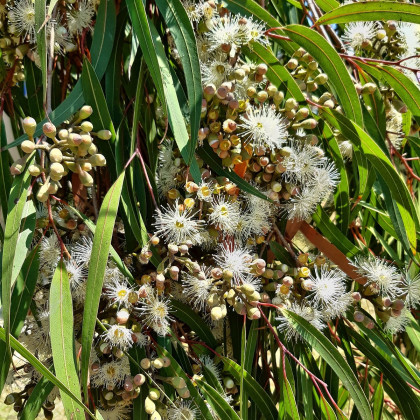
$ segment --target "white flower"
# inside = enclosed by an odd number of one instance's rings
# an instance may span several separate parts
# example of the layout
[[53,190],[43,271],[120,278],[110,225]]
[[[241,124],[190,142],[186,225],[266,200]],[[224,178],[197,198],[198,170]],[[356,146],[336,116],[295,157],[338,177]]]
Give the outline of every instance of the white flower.
[[87,271],[85,265],[79,265],[73,260],[67,260],[65,263],[66,268],[70,285],[72,292],[79,288],[83,284],[85,280],[87,275]]
[[53,270],[57,265],[61,255],[61,247],[57,237],[54,232],[51,236],[42,238],[40,250],[40,261],[41,265],[46,265]]
[[180,400],[175,403],[175,404],[168,408],[167,419],[170,420],[194,420],[198,417],[198,412],[196,408],[192,406],[192,401]]
[[182,277],[183,293],[187,301],[195,308],[201,310],[205,308],[207,299],[213,286],[213,281],[209,274],[210,274],[210,269],[202,265],[202,271],[196,275],[191,274],[186,272],[182,272]]
[[[286,308],[289,311],[293,312],[312,324],[316,328],[319,330],[325,329],[325,325],[322,321],[320,312],[310,306],[301,305],[296,303],[292,303],[290,307]],[[283,314],[275,318],[278,323],[278,330],[285,335],[286,340],[291,341],[297,341],[302,338],[299,333],[294,326],[293,322],[290,321],[287,316]]]
[[243,232],[246,237],[253,235],[265,235],[271,230],[271,222],[270,218],[274,215],[274,205],[268,201],[248,193],[245,195],[247,206],[247,211],[244,215],[242,220],[243,228]]
[[405,294],[405,306],[410,309],[414,308],[420,304],[420,273],[416,276],[412,277],[407,270],[405,275],[402,280],[401,290],[404,296]]
[[385,331],[390,333],[393,334],[404,331],[406,326],[411,322],[411,314],[409,309],[407,308],[403,308],[400,315],[396,317],[391,316],[386,323],[384,329]]
[[228,62],[225,54],[219,52],[210,56],[205,62],[201,64],[201,68],[202,82],[203,86],[213,84],[218,87],[227,80],[229,75],[232,71],[232,67],[230,66]]
[[154,225],[156,228],[155,234],[163,236],[167,242],[172,242],[176,244],[181,244],[188,240],[192,240],[194,242],[197,235],[202,229],[205,222],[200,220],[194,219],[195,214],[192,209],[181,210],[178,204],[178,199],[173,207],[169,206],[163,211],[157,209],[156,218]]
[[377,32],[381,28],[377,22],[372,21],[370,22],[351,22],[345,26],[344,34],[342,37],[344,43],[348,44],[350,51],[358,52],[368,42],[375,37]]
[[193,22],[198,22],[203,16],[203,1],[201,0],[197,3],[193,0],[182,0],[182,4],[187,14],[189,19]]
[[312,286],[309,292],[309,297],[319,309],[323,309],[326,307],[333,306],[340,296],[346,292],[345,274],[341,271],[336,269],[330,269],[324,266],[322,266],[319,272],[317,268],[315,268],[315,276],[310,275],[310,279],[312,282]]
[[359,274],[367,279],[369,284],[373,284],[377,286],[381,295],[393,298],[401,294],[401,289],[398,285],[400,282],[401,275],[398,273],[397,268],[393,266],[389,263],[377,257],[359,257],[361,258],[356,258],[353,264],[356,268]]
[[125,357],[120,361],[116,360],[108,363],[103,364],[98,371],[91,373],[91,381],[94,386],[99,387],[105,387],[103,388],[114,387],[120,385],[124,382],[125,377],[130,374],[129,365],[127,370],[128,362],[124,363],[124,359],[129,359]]
[[335,302],[331,305],[327,307],[323,308],[322,315],[324,320],[329,320],[334,319],[338,317],[344,316],[354,301],[352,296],[352,292],[348,292],[343,294],[339,296]]
[[93,242],[91,236],[82,236],[71,248],[71,255],[74,260],[79,264],[88,264],[90,260],[92,250]]
[[342,155],[342,157],[351,161],[353,156],[353,146],[351,142],[347,140],[343,140],[345,141],[340,141],[338,145],[339,145],[339,149]]
[[240,220],[240,216],[241,216],[239,203],[237,201],[233,202],[228,198],[220,195],[213,199],[212,206],[213,210],[208,217],[209,223],[213,224],[223,231],[223,233],[229,235],[233,235],[235,231]]
[[[420,41],[420,25],[412,23],[406,22],[398,22],[397,26],[397,30],[399,38],[403,48],[404,48],[404,52],[401,56],[401,58],[413,56],[418,54],[419,45]],[[414,59],[412,63],[419,63],[419,59]],[[410,67],[406,62],[402,64]],[[416,68],[416,65],[412,66]],[[406,61],[411,61],[410,59]]]
[[319,149],[308,144],[307,144],[293,140],[291,143],[290,152],[289,156],[285,156],[281,164],[286,170],[283,175],[286,181],[290,183],[306,183],[314,180],[317,169],[325,164],[326,158],[321,155]]
[[111,284],[107,284],[106,289],[104,294],[106,298],[110,301],[110,305],[117,303],[118,307],[123,306],[130,306],[129,298],[131,293],[133,292],[133,288],[132,290],[125,281],[114,280]]
[[16,0],[14,4],[10,9],[8,15],[9,21],[16,33],[23,35],[23,37],[29,36],[31,42],[35,41],[35,6],[33,1],[29,0]]
[[130,348],[133,344],[132,331],[126,327],[116,324],[111,326],[107,331],[103,332],[101,336],[103,340],[107,343],[112,347],[117,347],[122,350],[126,350]]
[[223,378],[221,377],[221,373],[219,369],[216,365],[213,359],[208,355],[205,355],[200,357],[200,361],[204,367],[210,371],[220,383],[221,380]]
[[239,285],[246,281],[250,273],[252,260],[252,256],[250,255],[248,250],[239,247],[236,245],[227,244],[219,246],[217,252],[214,256],[215,263],[223,270],[229,270],[233,273],[232,284],[236,284]]
[[212,199],[213,187],[212,183],[203,181],[198,185],[197,196],[197,198],[201,201],[210,202]]
[[311,216],[315,211],[319,203],[323,197],[319,195],[319,191],[311,186],[304,186],[301,191],[281,206],[283,212],[287,213],[289,219],[304,220]]
[[79,0],[77,9],[73,8],[67,17],[68,25],[69,32],[73,35],[81,35],[86,28],[91,29],[91,22],[95,12],[94,6],[91,1],[87,0]]
[[242,119],[242,123],[238,126],[244,130],[239,134],[244,137],[246,141],[252,144],[254,148],[259,148],[273,150],[282,146],[286,141],[288,137],[287,124],[283,118],[272,108],[268,106],[263,106],[259,108],[249,107],[245,115]]
[[151,328],[159,335],[164,336],[167,334],[169,327],[169,321],[171,320],[170,313],[170,309],[169,300],[162,296],[158,296],[158,294],[151,291],[142,303],[140,310],[144,318],[144,322]]
[[404,137],[403,126],[403,119],[402,114],[395,109],[392,105],[390,109],[387,113],[386,124],[387,137],[392,144],[398,150],[401,146],[402,141]]

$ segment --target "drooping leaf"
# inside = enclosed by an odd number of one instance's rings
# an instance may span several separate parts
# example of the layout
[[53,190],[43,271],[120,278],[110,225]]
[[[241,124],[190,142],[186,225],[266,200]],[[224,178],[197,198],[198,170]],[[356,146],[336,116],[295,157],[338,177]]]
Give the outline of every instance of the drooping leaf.
[[191,135],[188,147],[188,158],[186,162],[188,166],[193,160],[198,138],[198,131],[200,127],[200,122],[202,98],[201,73],[197,50],[195,35],[187,14],[182,4],[179,0],[156,0],[156,4],[163,15],[166,24],[172,35],[179,54],[185,76],[185,82],[187,87],[190,116]]
[[[58,379],[62,381],[69,390],[81,401],[81,396],[76,363],[72,300],[68,275],[64,262],[60,259],[52,279],[50,291],[49,307],[50,311],[50,333],[52,353],[55,372]],[[77,420],[83,420],[85,416],[83,411],[75,401],[65,393],[61,392],[61,396],[65,411],[67,417]]]
[[94,236],[86,288],[86,297],[83,314],[82,335],[81,341],[82,345],[81,362],[81,377],[85,398],[87,398],[87,384],[90,354],[96,322],[97,312],[99,304],[105,272],[110,251],[111,240],[113,235],[114,226],[118,208],[125,174],[123,172],[114,183],[104,198],[99,214]]
[[20,414],[19,419],[22,420],[35,420],[38,416],[39,412],[48,396],[54,388],[54,384],[44,377],[36,384],[36,385],[31,393],[24,406]]
[[349,22],[362,21],[393,20],[416,23],[420,23],[420,6],[415,4],[394,2],[390,1],[370,1],[368,2],[362,2],[346,4],[332,10],[327,13],[318,19],[317,24],[345,23]]
[[353,371],[338,351],[324,335],[307,321],[295,313],[288,311],[283,311],[285,315],[306,342],[330,365],[352,397],[362,419],[367,420],[371,419],[372,415],[369,403]]

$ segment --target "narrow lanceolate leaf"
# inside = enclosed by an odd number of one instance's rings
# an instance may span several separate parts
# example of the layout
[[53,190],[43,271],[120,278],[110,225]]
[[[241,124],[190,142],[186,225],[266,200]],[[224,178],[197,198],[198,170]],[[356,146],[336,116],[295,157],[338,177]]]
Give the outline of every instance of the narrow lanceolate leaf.
[[48,396],[54,388],[54,384],[44,377],[36,384],[36,385],[26,402],[23,409],[20,414],[19,420],[35,420],[38,416],[39,412],[41,408]]
[[302,337],[331,367],[337,375],[345,387],[349,392],[360,415],[363,420],[371,420],[372,415],[368,401],[355,375],[350,367],[339,352],[325,336],[308,322],[293,312],[284,311],[286,316]]
[[[75,345],[73,325],[73,316],[72,299],[68,275],[64,262],[61,259],[56,269],[51,283],[50,294],[50,336],[54,367],[57,378],[62,381],[67,388],[81,400],[81,395],[76,364]],[[83,411],[77,403],[69,396],[66,393],[60,392],[67,418],[84,420],[85,416]]]
[[192,310],[190,306],[173,299],[171,302],[172,313],[179,319],[190,327],[197,334],[199,338],[212,348],[216,348],[218,344],[208,325],[204,321],[197,313]]
[[329,83],[335,90],[339,101],[346,115],[352,120],[363,126],[363,120],[362,111],[359,98],[348,71],[342,60],[334,48],[316,31],[301,25],[289,25],[282,29],[290,38],[312,55],[319,64],[323,72],[327,74],[329,79]]
[[[51,382],[55,385],[64,393],[73,399],[77,403],[79,407],[83,410],[93,419],[96,417],[91,412],[83,403],[78,396],[77,396],[59,379],[38,359],[29,351],[13,337],[10,337],[10,343],[11,347],[17,352],[25,359],[45,378]],[[0,340],[6,341],[6,333],[4,328],[0,328]]]
[[384,180],[388,188],[393,199],[394,199],[405,228],[405,233],[413,250],[416,250],[416,231],[419,226],[419,222],[417,218],[415,209],[406,185],[393,166],[390,160],[372,138],[359,126],[344,116],[337,112],[332,110],[326,110],[323,114],[328,121],[342,132],[344,136],[361,149],[364,155]]
[[394,397],[399,408],[403,412],[404,419],[413,420],[420,418],[420,403],[418,397],[408,385],[404,379],[393,365],[388,360],[383,357],[379,351],[370,344],[368,340],[364,339],[358,332],[350,328],[346,328],[347,332],[351,338],[353,343],[359,351],[367,357],[373,365],[377,367],[384,377],[394,390]]
[[183,158],[186,162],[190,162],[190,172],[193,177],[195,182],[198,183],[201,181],[201,174],[195,159],[190,160],[189,137],[185,122],[178,99],[172,76],[170,70],[168,61],[166,57],[162,42],[155,27],[150,25],[155,54],[157,58],[164,86],[167,106],[169,124],[174,134],[175,140],[179,148]]
[[[8,197],[10,192],[10,188],[12,183],[12,178],[10,173],[9,160],[9,152],[0,152],[0,204],[3,216],[3,217],[7,217],[7,209]],[[6,132],[3,120],[0,114],[0,149],[7,144]]]
[[[420,124],[420,91],[417,84],[416,84],[404,74],[389,66],[382,65],[378,66],[368,62],[368,61],[362,63],[358,61],[358,65],[364,70],[382,82],[390,86],[404,102],[412,113],[418,124]],[[420,5],[416,7],[420,9]]]
[[376,387],[374,394],[372,398],[373,406],[373,420],[382,420],[382,415],[384,396],[384,391],[382,382],[379,382]]
[[150,24],[146,14],[145,8],[142,0],[127,0],[126,2],[130,18],[132,23],[133,31],[137,38],[146,63],[163,105],[166,109],[166,98],[160,68],[152,39]]
[[40,64],[42,75],[43,102],[45,103],[46,99],[47,75],[47,49],[46,26],[45,22],[46,16],[46,0],[40,0],[35,3],[35,26],[37,49],[38,55],[40,60]]
[[229,404],[229,403],[224,400],[223,396],[207,383],[201,380],[197,380],[196,382],[201,391],[204,393],[208,402],[220,419],[240,420],[238,415]]
[[347,4],[330,11],[321,17],[316,23],[317,24],[345,23],[349,22],[362,21],[393,20],[420,24],[420,6],[414,4],[385,1],[370,1],[368,2],[360,2]]
[[179,0],[156,0],[156,3],[174,39],[180,58],[185,76],[185,81],[187,89],[190,114],[191,137],[188,149],[189,157],[186,162],[188,166],[193,158],[198,138],[198,131],[200,127],[200,120],[202,101],[202,93],[200,65],[197,51],[195,35],[189,19],[184,7]]
[[160,346],[158,346],[157,350],[160,357],[164,356],[169,358],[171,362],[170,367],[166,368],[167,372],[171,374],[171,376],[177,376],[181,377],[185,381],[189,391],[191,395],[191,400],[199,411],[202,418],[206,420],[215,420],[205,402],[192,382],[177,362],[167,350]]
[[98,308],[100,299],[105,272],[109,255],[112,236],[124,179],[124,171],[109,190],[104,199],[99,213],[93,241],[92,250],[87,281],[85,306],[83,315],[82,334],[81,376],[85,399],[88,395],[87,390],[87,384],[90,354],[94,333]]
[[[115,33],[116,19],[115,0],[102,0],[99,5],[96,20],[94,34],[90,51],[92,65],[96,72],[99,81],[105,73],[112,50],[112,46]],[[82,82],[79,80],[63,102],[49,114],[49,118],[53,124],[58,125],[75,113],[80,107],[84,105],[84,100],[82,86]],[[28,136],[23,135],[3,148],[3,150],[9,149],[22,143]],[[42,125],[49,120],[45,119],[37,124],[37,128],[35,132],[35,137],[42,135]]]
[[286,415],[285,418],[295,420],[299,420],[299,416],[295,399],[294,393],[289,382],[286,376],[283,380],[283,390],[282,397],[284,400],[284,407]]
[[241,366],[240,366],[233,361],[225,357],[221,360],[224,364],[226,372],[227,371],[232,375],[236,382],[241,383],[241,376],[243,376],[243,384],[249,396],[256,405],[257,409],[261,412],[266,420],[273,420],[277,419],[277,410],[275,405],[268,394],[256,380],[248,372],[243,370]]
[[8,212],[4,232],[4,238],[2,258],[1,273],[2,282],[1,283],[1,291],[2,313],[6,335],[6,349],[10,353],[10,344],[9,340],[10,330],[10,321],[11,309],[10,304],[12,289],[15,278],[13,278],[13,273],[20,270],[14,269],[22,215],[24,210],[31,178],[31,176],[27,170],[23,174],[16,176],[13,182],[8,202]]
[[[28,312],[38,276],[39,262],[39,248],[35,247],[27,257],[17,278],[15,286],[11,298],[11,302],[10,331],[11,335],[17,338],[21,331],[23,324]],[[11,362],[10,355],[4,342],[0,342],[0,392],[1,392],[5,384]]]

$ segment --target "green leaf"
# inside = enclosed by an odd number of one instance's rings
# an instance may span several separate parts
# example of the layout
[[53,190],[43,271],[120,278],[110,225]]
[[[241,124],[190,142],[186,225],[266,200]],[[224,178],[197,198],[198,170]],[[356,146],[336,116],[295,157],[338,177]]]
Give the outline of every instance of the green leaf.
[[43,376],[36,385],[33,390],[26,402],[23,409],[20,414],[19,417],[20,420],[34,420],[36,419],[41,408],[48,396],[54,388],[54,384],[44,377]]
[[[139,373],[139,368],[141,360],[146,357],[145,349],[138,346],[134,346],[129,350],[130,360],[130,372],[133,377]],[[145,411],[145,398],[147,397],[148,393],[147,385],[145,384],[140,387],[140,395],[133,400],[133,419],[140,419],[144,415]]]
[[185,81],[187,89],[190,114],[191,137],[188,148],[189,157],[186,161],[188,166],[193,159],[198,138],[198,133],[200,126],[202,99],[202,92],[200,62],[198,57],[195,34],[185,9],[179,0],[156,0],[156,3],[172,35],[179,54],[185,76]]
[[296,404],[294,393],[286,376],[283,379],[283,388],[282,397],[284,400],[285,415],[285,419],[299,420],[300,419]]
[[[416,84],[404,74],[392,67],[383,65],[374,65],[373,63],[357,61],[357,64],[364,70],[382,82],[388,85],[395,90],[396,93],[407,106],[412,113],[415,120],[420,124],[420,90]],[[420,10],[420,6],[415,6],[419,8]]]
[[126,0],[127,7],[132,24],[133,30],[137,38],[146,63],[163,105],[166,111],[166,96],[163,84],[162,75],[154,45],[152,40],[151,25],[145,11],[144,5],[142,0]]
[[10,353],[10,343],[9,339],[11,330],[11,298],[12,290],[15,279],[13,276],[20,271],[20,267],[16,267],[16,255],[17,251],[22,252],[22,246],[18,250],[19,237],[22,215],[24,210],[31,179],[31,175],[26,171],[20,175],[14,178],[8,202],[8,213],[5,226],[1,270],[2,275],[1,278],[1,291],[2,313],[6,335],[6,351]]
[[40,64],[42,76],[42,81],[41,85],[43,90],[43,103],[46,103],[47,81],[47,57],[46,28],[45,20],[46,18],[46,0],[40,0],[35,3],[35,27],[37,50],[40,61]]
[[198,155],[204,160],[217,175],[226,177],[233,182],[242,190],[262,199],[272,201],[260,191],[251,185],[239,176],[232,170],[223,168],[222,161],[208,144],[204,143],[203,146],[198,148],[197,151]]
[[295,262],[287,250],[282,246],[278,243],[274,241],[269,242],[270,248],[274,255],[277,260],[278,260],[282,263],[286,264],[290,266],[294,266]]
[[[74,332],[72,299],[67,271],[63,260],[60,260],[55,271],[51,284],[49,300],[50,312],[50,333],[52,353],[55,372],[58,379],[62,381],[69,390],[81,400],[80,388],[76,363]],[[84,413],[74,401],[71,397],[64,393],[60,392],[62,398],[66,416],[73,419],[85,419]]]
[[186,384],[191,395],[191,400],[196,406],[200,411],[202,417],[207,420],[214,420],[206,404],[194,385],[177,362],[167,350],[160,346],[157,346],[157,351],[160,357],[164,356],[169,358],[171,361],[170,367],[166,368],[168,373],[171,373],[171,376],[178,376],[185,380]]
[[[8,198],[10,190],[12,183],[12,178],[10,173],[9,162],[9,152],[6,151],[2,152],[0,150],[0,203],[3,216],[5,218],[7,214],[7,208]],[[1,115],[0,116],[0,149],[7,145],[7,140],[5,128]]]
[[223,419],[240,420],[238,415],[220,393],[215,390],[215,389],[205,382],[201,380],[197,380],[196,382],[201,391],[204,393],[208,402],[211,406],[219,418]]
[[236,382],[241,382],[241,378],[243,375],[243,384],[248,394],[256,405],[257,409],[262,413],[266,420],[273,420],[277,419],[277,411],[276,407],[267,393],[255,379],[248,372],[243,370],[242,367],[237,364],[233,361],[223,356],[222,360],[226,370],[232,375]]
[[[64,393],[73,399],[83,411],[84,409],[88,415],[93,419],[95,419],[95,417],[90,411],[76,395],[70,390],[47,368],[38,359],[13,337],[10,337],[10,344],[13,349],[17,352],[33,366],[43,377],[47,379],[59,388]],[[0,340],[6,341],[6,333],[4,328],[0,328]]]
[[351,258],[359,253],[359,249],[345,236],[329,218],[326,212],[322,207],[318,206],[317,210],[312,216],[317,228],[321,231],[324,236],[342,252],[348,257]]
[[334,48],[316,31],[301,25],[289,25],[282,29],[290,38],[312,55],[319,64],[322,69],[328,76],[329,82],[335,90],[341,105],[346,115],[352,120],[356,122],[360,125],[363,125],[363,120],[362,111],[359,98],[348,71],[342,60]]
[[[176,90],[167,59],[165,53],[162,42],[155,27],[151,25],[152,39],[156,53],[161,73],[165,91],[165,95],[168,107],[167,106],[169,124],[174,134],[175,140],[185,162],[190,163],[190,171],[196,183],[201,183],[201,174],[195,159],[190,160],[190,146],[189,137],[185,122],[178,99]],[[200,113],[201,111],[201,102],[200,104]]]
[[103,281],[108,260],[115,221],[119,204],[124,177],[124,171],[111,187],[104,199],[100,210],[94,236],[86,288],[86,297],[83,315],[82,334],[81,342],[82,346],[81,363],[81,377],[85,398],[88,396],[87,387],[90,354],[95,327],[98,307],[102,290]]
[[406,327],[406,332],[411,342],[417,351],[418,352],[420,353],[420,327],[417,320],[413,317],[411,315],[411,320],[410,324]]
[[340,6],[340,4],[338,1],[334,0],[315,0],[316,4],[321,8],[321,10],[325,12],[325,13],[330,11]]
[[318,19],[316,25],[320,24],[343,23],[361,21],[393,20],[407,22],[420,23],[420,6],[408,3],[402,3],[391,1],[371,1],[367,2],[351,3],[342,6],[330,11]]
[[393,166],[391,162],[376,142],[355,123],[344,116],[333,110],[326,110],[322,113],[326,119],[343,133],[343,135],[347,138],[354,144],[362,149],[363,153],[378,173],[383,178],[398,209],[402,219],[409,242],[414,251],[416,248],[416,230],[419,224],[413,204],[406,185]]
[[376,386],[376,388],[374,394],[372,398],[373,406],[373,420],[382,420],[382,412],[384,404],[384,391],[382,382],[379,382]]
[[[101,0],[97,14],[95,29],[90,52],[92,65],[96,72],[99,81],[105,73],[112,50],[111,46],[113,42],[115,31],[116,12],[114,0]],[[83,97],[82,84],[81,80],[79,80],[64,101],[55,109],[49,114],[49,118],[53,124],[58,125],[75,113],[85,102]],[[2,149],[4,150],[9,149],[22,143],[28,136],[23,135]],[[42,125],[49,120],[45,119],[37,124],[37,128],[34,135],[36,138],[42,134]]]
[[243,46],[242,50],[246,56],[256,58],[256,62],[266,64],[268,68],[267,73],[267,77],[270,82],[280,90],[285,89],[285,98],[293,97],[298,101],[304,101],[305,99],[299,87],[294,79],[289,72],[279,61],[270,49],[259,43],[252,44],[252,49]]
[[395,393],[394,397],[399,408],[402,412],[406,420],[414,420],[420,418],[420,406],[419,399],[394,367],[373,346],[357,332],[351,328],[346,328],[348,333],[351,338],[353,343],[365,356],[369,358],[370,362],[375,365],[384,376],[390,384]]
[[216,348],[218,344],[211,331],[209,327],[199,315],[192,310],[190,306],[180,302],[172,298],[171,303],[172,312],[175,317],[186,323],[210,348]]
[[323,334],[323,333],[314,327],[307,321],[298,315],[289,311],[281,310],[306,342],[330,365],[352,397],[362,419],[365,420],[370,420],[372,415],[368,401],[353,371],[338,351],[332,344]]
[[29,115],[37,121],[43,119],[44,115],[43,101],[42,92],[41,85],[42,87],[42,76],[40,71],[37,67],[36,64],[26,57],[24,61],[25,78],[25,82],[27,91],[27,100],[29,111]]
[[[15,338],[19,337],[22,328],[29,309],[31,300],[34,292],[38,276],[39,262],[39,250],[37,246],[27,257],[18,276],[12,293],[11,300],[10,332]],[[0,342],[0,393],[5,385],[11,362],[10,355],[4,342]]]

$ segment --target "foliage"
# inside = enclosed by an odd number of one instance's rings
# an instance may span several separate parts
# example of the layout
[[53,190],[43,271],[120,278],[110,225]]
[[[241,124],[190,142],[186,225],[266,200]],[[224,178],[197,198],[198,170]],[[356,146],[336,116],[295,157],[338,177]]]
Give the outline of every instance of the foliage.
[[39,412],[52,419],[56,401],[61,398],[67,418],[132,419],[345,419],[420,418],[419,325],[416,315],[420,303],[419,216],[420,6],[410,1],[367,2],[250,0],[0,0],[0,122],[0,253],[2,326],[0,330],[0,385],[5,404],[12,406],[20,419],[35,419]]

